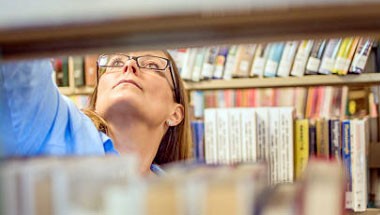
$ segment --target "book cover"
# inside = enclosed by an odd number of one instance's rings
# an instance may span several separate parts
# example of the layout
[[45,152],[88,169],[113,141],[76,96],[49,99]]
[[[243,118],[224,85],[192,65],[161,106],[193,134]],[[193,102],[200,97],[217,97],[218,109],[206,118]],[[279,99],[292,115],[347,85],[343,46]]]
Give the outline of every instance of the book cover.
[[321,63],[319,68],[318,73],[323,74],[331,74],[334,68],[336,57],[342,41],[342,39],[330,39],[327,44],[326,47],[325,51],[323,55]]
[[314,44],[309,58],[307,62],[305,74],[309,75],[313,75],[318,73],[319,68],[327,42],[326,40],[316,40]]
[[301,77],[304,75],[306,67],[307,60],[309,59],[310,54],[314,41],[312,40],[302,40],[300,44],[297,51],[293,65],[292,69],[290,74],[293,76]]
[[308,119],[297,119],[295,122],[295,147],[294,145],[295,153],[294,165],[295,169],[295,177],[296,179],[300,179],[307,165],[309,157],[309,123]]
[[277,76],[282,77],[287,77],[290,75],[290,71],[294,61],[295,56],[298,46],[299,42],[297,41],[290,41],[286,42],[282,56],[278,67]]
[[277,73],[278,68],[283,52],[285,45],[285,43],[284,42],[280,42],[278,43],[273,43],[271,46],[271,48],[268,54],[267,60],[265,64],[264,71],[264,76],[267,77],[275,77]]
[[369,56],[370,55],[373,42],[374,41],[368,38],[360,38],[359,42],[358,43],[358,47],[356,51],[355,52],[349,71],[349,73],[358,74],[362,73],[364,70],[366,66],[367,61]]

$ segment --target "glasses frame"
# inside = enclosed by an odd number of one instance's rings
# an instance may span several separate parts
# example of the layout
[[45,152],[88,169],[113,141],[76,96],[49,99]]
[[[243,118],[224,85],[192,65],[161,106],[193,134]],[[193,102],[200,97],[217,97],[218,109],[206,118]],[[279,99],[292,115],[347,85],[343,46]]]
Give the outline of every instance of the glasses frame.
[[[121,55],[127,57],[127,61],[130,60],[134,60],[139,69],[147,69],[149,70],[163,72],[169,67],[169,69],[173,83],[174,92],[175,96],[175,99],[177,103],[180,103],[180,95],[178,89],[178,87],[174,72],[172,68],[172,64],[170,60],[166,58],[158,56],[152,55],[135,56],[131,56],[124,54],[113,54],[116,55]],[[162,59],[166,61],[167,63],[164,69],[155,69],[151,68],[141,67],[138,62],[139,62],[138,59],[142,57],[154,57]],[[99,69],[102,68],[122,68],[126,65],[120,66],[100,66],[99,62],[101,58],[109,54],[103,54],[99,56],[97,60],[97,82],[99,82],[100,76]]]

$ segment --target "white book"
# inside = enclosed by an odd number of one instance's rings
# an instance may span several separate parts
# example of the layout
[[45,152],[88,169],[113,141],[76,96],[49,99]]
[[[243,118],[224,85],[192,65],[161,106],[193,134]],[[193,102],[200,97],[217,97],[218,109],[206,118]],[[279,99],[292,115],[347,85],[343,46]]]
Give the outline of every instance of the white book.
[[215,68],[215,63],[219,48],[217,47],[208,47],[210,48],[206,48],[205,53],[202,70],[202,77],[205,79],[211,79],[213,76]]
[[236,64],[236,57],[238,46],[234,45],[236,46],[231,46],[228,53],[224,70],[223,79],[228,80],[232,78],[232,74]]
[[216,124],[217,134],[217,139],[218,159],[217,159],[219,164],[229,164],[231,160],[230,155],[230,148],[229,143],[230,139],[229,137],[230,131],[229,133],[230,125],[228,113],[228,109],[224,108],[218,108],[216,114],[216,118],[217,126]]
[[256,114],[255,109],[251,108],[242,108],[241,110],[242,112],[241,119],[242,139],[242,155],[243,161],[254,162],[258,161],[257,160],[257,138],[256,131],[257,133],[256,126]]
[[213,109],[205,109],[204,113],[205,131],[205,160],[206,164],[216,164],[217,162],[217,150],[218,152],[217,143],[217,134],[216,113],[216,109],[212,108]]
[[280,139],[280,163],[281,161],[280,167],[283,171],[281,176],[284,177],[283,182],[294,182],[294,138],[293,134],[294,128],[294,119],[295,111],[294,107],[284,107],[279,109],[280,121],[280,133],[279,131]]
[[204,116],[204,108],[205,110],[204,99],[205,101],[204,91],[199,90],[195,90],[190,92],[190,103],[193,107],[194,111],[194,117],[196,118],[200,118]]
[[333,101],[332,102],[333,97],[333,93],[334,89],[332,86],[326,86],[324,90],[323,97],[322,102],[323,100],[322,106],[320,109],[320,111],[319,116],[323,118],[327,118],[331,117],[331,108]]
[[257,46],[255,54],[251,68],[250,76],[264,77],[264,71],[268,55],[271,48],[271,44],[270,43],[266,45],[260,44]]
[[313,45],[313,41],[311,40],[303,40],[300,44],[297,51],[293,65],[291,72],[291,75],[300,77],[304,76],[307,61],[310,55]]
[[268,110],[265,108],[255,108],[257,123],[256,129],[257,129],[257,147],[258,154],[257,159],[260,161],[269,161],[269,153],[268,134],[269,122],[268,118],[269,118],[268,114]]
[[242,134],[241,123],[241,112],[239,108],[229,108],[228,110],[227,108],[229,125],[230,126],[227,132],[229,132],[229,147],[230,157],[229,155],[230,160],[229,164],[233,164],[238,163],[242,161],[241,151],[242,145],[241,138]]
[[284,77],[288,77],[290,73],[291,67],[292,67],[295,56],[299,42],[297,41],[289,41],[287,42],[286,42],[282,57],[278,68],[277,76]]
[[280,125],[279,108],[268,108],[269,116],[269,156],[270,174],[271,184],[277,184],[279,181],[279,173],[280,169],[279,169],[278,165],[281,160],[279,160],[278,153],[278,135],[280,131],[279,127]]
[[184,57],[184,62],[181,73],[181,78],[184,80],[192,80],[192,73],[194,66],[195,61],[197,52],[197,49],[195,48],[189,48]]
[[192,81],[197,82],[198,82],[202,79],[203,79],[202,75],[202,71],[203,63],[205,55],[205,48],[198,48],[197,51],[193,68],[192,75]]
[[368,177],[367,162],[367,149],[369,142],[368,118],[360,120],[357,119],[353,120],[353,127],[356,128],[352,130],[353,134],[353,141],[351,146],[352,152],[351,151],[352,159],[352,204],[354,212],[364,212],[367,207],[368,198],[367,197],[368,193],[367,182]]

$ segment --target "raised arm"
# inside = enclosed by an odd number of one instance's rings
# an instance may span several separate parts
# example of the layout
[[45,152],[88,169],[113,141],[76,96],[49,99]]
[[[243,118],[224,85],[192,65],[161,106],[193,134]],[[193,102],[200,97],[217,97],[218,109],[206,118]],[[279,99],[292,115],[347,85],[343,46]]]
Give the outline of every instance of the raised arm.
[[0,63],[0,143],[1,157],[33,155],[54,155],[77,154],[104,154],[101,136],[89,119],[83,114],[65,97],[60,94],[51,77],[52,71],[52,66],[49,60],[35,60],[31,61],[24,61]]

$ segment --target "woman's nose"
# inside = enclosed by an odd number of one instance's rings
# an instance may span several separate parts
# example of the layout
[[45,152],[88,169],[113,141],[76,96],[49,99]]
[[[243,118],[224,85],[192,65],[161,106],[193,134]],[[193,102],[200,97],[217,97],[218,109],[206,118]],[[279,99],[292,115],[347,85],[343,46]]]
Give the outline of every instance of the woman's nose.
[[138,69],[137,62],[135,60],[131,59],[127,61],[125,66],[124,69],[123,73],[132,72],[137,75],[138,71]]

